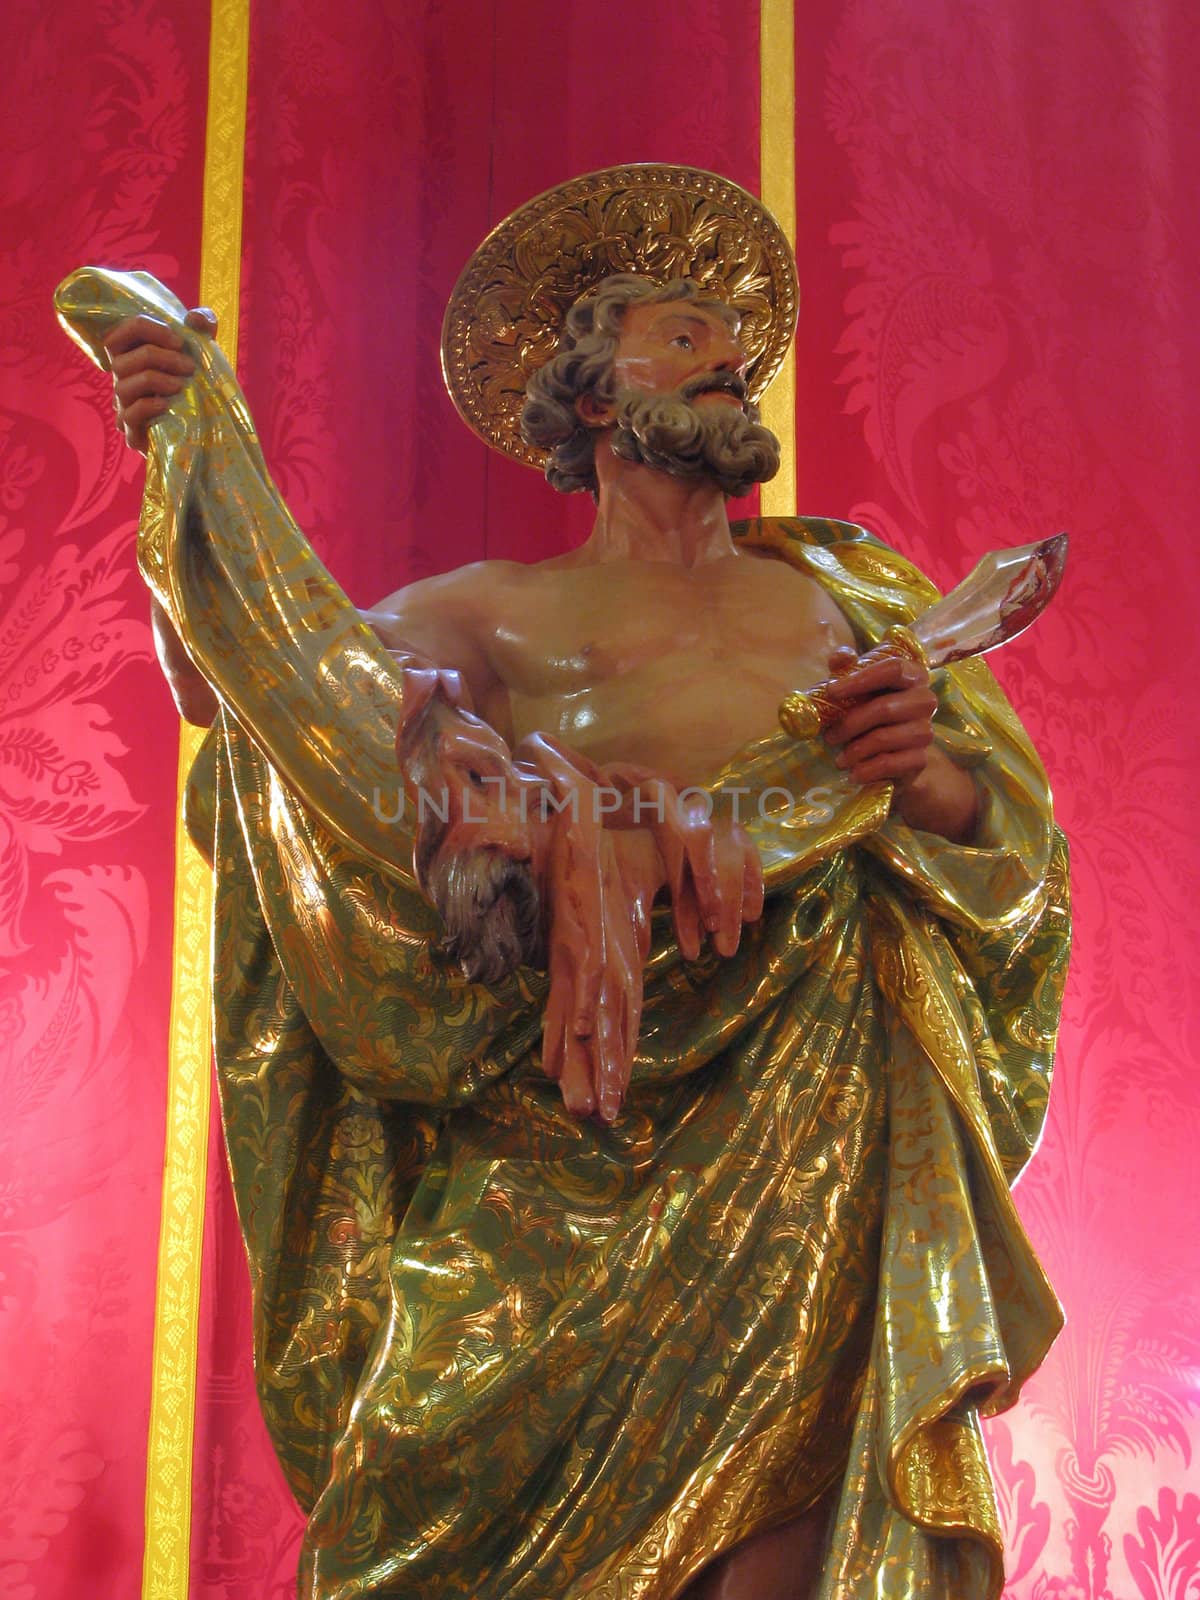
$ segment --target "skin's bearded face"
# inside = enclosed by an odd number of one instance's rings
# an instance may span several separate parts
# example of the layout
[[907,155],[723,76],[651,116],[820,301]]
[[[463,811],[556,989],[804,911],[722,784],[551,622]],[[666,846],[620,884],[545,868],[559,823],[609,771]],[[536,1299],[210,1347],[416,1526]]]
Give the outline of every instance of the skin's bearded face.
[[521,784],[503,739],[479,719],[463,714],[448,731],[431,715],[422,715],[406,731],[397,754],[417,795],[418,823],[414,866],[422,889],[441,915],[446,929],[441,952],[459,964],[468,980],[495,984],[523,963],[541,965],[545,951],[542,905],[532,865],[533,842],[528,803],[522,805]]

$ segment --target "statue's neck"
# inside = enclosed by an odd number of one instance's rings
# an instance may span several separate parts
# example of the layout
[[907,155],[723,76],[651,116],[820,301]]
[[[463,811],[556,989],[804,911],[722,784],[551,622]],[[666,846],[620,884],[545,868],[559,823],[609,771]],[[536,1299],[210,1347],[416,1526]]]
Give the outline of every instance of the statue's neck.
[[724,493],[709,479],[685,479],[616,457],[605,440],[597,442],[596,462],[599,491],[597,515],[590,537],[577,554],[582,563],[620,560],[659,561],[692,567],[736,554],[730,530]]

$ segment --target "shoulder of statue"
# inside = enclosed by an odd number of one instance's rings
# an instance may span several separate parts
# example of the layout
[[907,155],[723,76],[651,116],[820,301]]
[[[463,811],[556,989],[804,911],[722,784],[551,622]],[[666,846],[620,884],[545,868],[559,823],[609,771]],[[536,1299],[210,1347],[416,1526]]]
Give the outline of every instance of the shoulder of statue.
[[799,516],[755,518],[734,524],[731,530],[738,547],[774,556],[809,574],[831,593],[861,632],[871,638],[896,622],[909,622],[939,596],[936,588],[915,565],[860,525],[828,518]]
[[508,560],[487,559],[463,564],[443,572],[413,579],[403,587],[384,597],[362,614],[366,617],[457,610],[492,601],[501,587],[530,571],[526,564]]

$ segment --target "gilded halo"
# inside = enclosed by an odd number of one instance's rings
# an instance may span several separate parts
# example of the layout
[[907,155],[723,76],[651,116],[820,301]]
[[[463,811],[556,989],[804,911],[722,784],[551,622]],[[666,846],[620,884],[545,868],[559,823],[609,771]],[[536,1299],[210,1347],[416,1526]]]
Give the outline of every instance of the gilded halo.
[[570,305],[610,274],[635,272],[658,282],[687,277],[740,312],[751,398],[758,398],[781,366],[795,329],[798,298],[794,257],[783,231],[758,199],[729,180],[703,170],[674,165],[631,164],[584,175],[533,198],[496,227],[475,252],[455,285],[444,317],[441,348],[443,376],[451,398],[466,423],[489,444],[527,465],[544,467],[545,453],[522,440],[519,423],[527,379],[555,353]]

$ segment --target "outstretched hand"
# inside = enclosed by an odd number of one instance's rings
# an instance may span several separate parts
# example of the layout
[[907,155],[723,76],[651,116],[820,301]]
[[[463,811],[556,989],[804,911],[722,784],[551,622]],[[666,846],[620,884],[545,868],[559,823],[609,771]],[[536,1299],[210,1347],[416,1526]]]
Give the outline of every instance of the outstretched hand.
[[[102,342],[114,380],[114,406],[118,425],[130,447],[146,455],[149,449],[149,425],[168,408],[195,372],[195,364],[186,352],[183,340],[164,322],[146,314],[124,320]],[[188,311],[185,325],[208,336],[217,336],[217,318],[211,310],[201,307]]]

